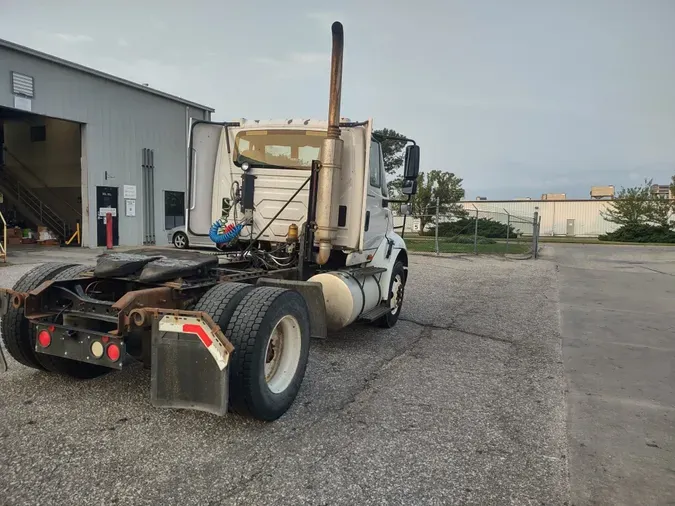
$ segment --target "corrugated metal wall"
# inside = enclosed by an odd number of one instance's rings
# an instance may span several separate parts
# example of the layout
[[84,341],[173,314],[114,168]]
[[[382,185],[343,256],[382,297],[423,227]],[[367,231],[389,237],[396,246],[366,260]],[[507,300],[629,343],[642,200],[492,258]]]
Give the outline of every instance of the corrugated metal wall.
[[[186,163],[188,118],[209,119],[211,113],[155,95],[0,46],[0,106],[14,107],[14,97],[11,92],[10,72],[14,71],[33,77],[35,94],[32,104],[32,113],[84,123],[82,148],[83,166],[88,168],[87,174],[83,174],[88,190],[83,197],[83,222],[91,215],[85,233],[91,246],[96,244],[96,186],[113,186],[119,188],[119,225],[120,245],[138,245],[143,243],[142,163],[142,148],[154,149],[155,179],[155,224],[157,243],[164,244],[168,241],[164,232],[164,190],[186,191]],[[137,186],[136,217],[124,216],[123,185]]]
[[[504,221],[499,215],[500,212],[505,218],[506,213],[524,218],[532,218],[536,207],[541,217],[541,235],[548,236],[560,235],[558,236],[571,235],[581,237],[593,237],[610,232],[619,228],[616,224],[607,221],[601,216],[601,212],[607,208],[609,202],[601,200],[567,200],[549,201],[534,200],[530,201],[465,201],[460,204],[470,212],[477,208],[481,211],[496,213],[494,219]],[[574,220],[569,229],[568,220]]]

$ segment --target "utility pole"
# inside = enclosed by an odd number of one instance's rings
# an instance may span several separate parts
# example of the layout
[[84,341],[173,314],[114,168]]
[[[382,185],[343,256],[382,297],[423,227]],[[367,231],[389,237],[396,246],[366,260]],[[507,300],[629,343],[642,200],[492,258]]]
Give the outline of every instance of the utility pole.
[[440,199],[437,195],[436,200],[436,217],[435,238],[435,246],[436,254],[438,257],[439,253],[439,244],[438,240],[439,232],[439,215]]
[[508,254],[509,245],[510,231],[510,215],[508,211],[507,210],[503,208],[505,212],[507,215],[507,222],[506,241],[506,254]]

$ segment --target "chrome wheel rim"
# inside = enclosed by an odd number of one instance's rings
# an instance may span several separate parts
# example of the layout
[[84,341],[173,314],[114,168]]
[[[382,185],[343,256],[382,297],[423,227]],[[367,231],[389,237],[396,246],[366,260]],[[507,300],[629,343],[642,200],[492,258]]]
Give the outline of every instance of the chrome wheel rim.
[[174,245],[178,247],[179,248],[184,248],[186,244],[186,239],[184,235],[180,234],[178,234],[174,239]]
[[401,306],[403,298],[403,286],[404,288],[403,280],[401,274],[397,274],[394,278],[392,285],[392,294],[390,302],[391,314],[397,314]]

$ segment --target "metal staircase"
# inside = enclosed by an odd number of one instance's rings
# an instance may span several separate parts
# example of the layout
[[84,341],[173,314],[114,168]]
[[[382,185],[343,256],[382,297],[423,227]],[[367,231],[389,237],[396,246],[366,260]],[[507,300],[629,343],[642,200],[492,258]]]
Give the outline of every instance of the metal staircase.
[[70,228],[67,222],[63,219],[52,209],[48,206],[29,188],[25,185],[4,166],[0,166],[0,191],[6,199],[14,204],[21,214],[37,225],[45,226],[64,240],[68,239],[70,232]]

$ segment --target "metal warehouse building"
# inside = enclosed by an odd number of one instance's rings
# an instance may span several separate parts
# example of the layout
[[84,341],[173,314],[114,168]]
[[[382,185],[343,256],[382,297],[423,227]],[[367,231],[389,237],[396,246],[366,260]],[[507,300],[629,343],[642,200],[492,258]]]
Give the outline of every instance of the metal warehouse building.
[[[561,236],[594,237],[616,230],[619,226],[604,219],[601,213],[607,209],[611,201],[605,200],[509,200],[507,201],[464,201],[460,203],[470,214],[476,210],[497,221],[506,222],[508,214],[517,217],[531,219],[536,209],[541,219],[540,234],[544,236]],[[531,229],[522,226],[524,234],[531,233]]]
[[166,229],[183,224],[186,194],[186,162],[188,131],[191,120],[209,120],[213,109],[0,39],[0,141],[3,147],[0,163],[0,190],[5,217],[22,220],[34,226],[46,226],[57,236],[66,237],[74,230],[78,221],[82,223],[82,245],[92,247],[105,245],[104,213],[111,210],[114,215],[114,243],[121,245],[167,244]]

